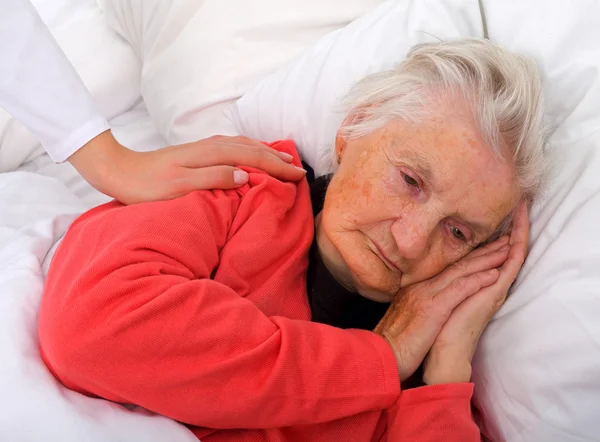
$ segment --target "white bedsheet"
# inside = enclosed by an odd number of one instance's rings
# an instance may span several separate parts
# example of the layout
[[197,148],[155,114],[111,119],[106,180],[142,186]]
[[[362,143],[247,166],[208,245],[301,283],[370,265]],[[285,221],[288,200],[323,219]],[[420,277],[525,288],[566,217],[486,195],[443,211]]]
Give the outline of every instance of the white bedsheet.
[[[41,360],[38,349],[37,328],[37,313],[42,294],[43,276],[50,254],[74,218],[90,207],[106,201],[107,197],[92,189],[69,164],[54,165],[32,137],[5,114],[0,114],[0,170],[7,173],[0,174],[0,442],[58,441],[65,442],[145,441],[192,442],[198,440],[187,428],[171,420],[140,409],[129,410],[117,404],[90,398],[66,389],[56,382]],[[131,49],[106,27],[100,10],[93,0],[38,0],[34,3],[78,70],[106,116],[110,118],[118,140],[137,150],[155,149],[165,144],[141,102],[139,87],[139,63]]]

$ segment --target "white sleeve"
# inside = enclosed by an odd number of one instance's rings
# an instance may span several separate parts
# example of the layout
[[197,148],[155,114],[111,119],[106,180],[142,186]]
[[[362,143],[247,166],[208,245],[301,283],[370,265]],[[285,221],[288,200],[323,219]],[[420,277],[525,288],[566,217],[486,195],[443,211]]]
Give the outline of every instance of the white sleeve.
[[91,96],[82,81],[29,0],[0,0],[0,105],[34,134],[55,162],[65,161],[69,156],[94,137],[109,128],[107,121],[99,113]]

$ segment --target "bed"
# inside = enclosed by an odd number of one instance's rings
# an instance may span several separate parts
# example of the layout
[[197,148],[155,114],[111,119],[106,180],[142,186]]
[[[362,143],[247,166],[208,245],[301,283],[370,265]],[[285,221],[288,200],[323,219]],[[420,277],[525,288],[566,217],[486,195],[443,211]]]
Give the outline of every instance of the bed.
[[[553,130],[548,149],[556,150],[557,164],[549,189],[533,210],[532,249],[508,301],[485,333],[474,363],[477,415],[488,440],[516,442],[599,441],[600,428],[600,296],[600,235],[596,229],[600,218],[600,112],[600,6],[594,1],[578,0],[575,5],[558,1],[396,0],[254,0],[252,7],[240,0],[204,0],[200,2],[148,0],[34,0],[34,4],[87,85],[121,143],[140,151],[218,134],[244,134],[264,141],[293,138],[305,159],[320,173],[326,172],[327,148],[340,116],[334,105],[354,81],[369,73],[395,65],[412,44],[430,39],[487,35],[509,48],[531,54],[540,62],[547,88],[548,124]],[[53,164],[35,140],[5,113],[0,113],[0,380],[0,441],[196,441],[195,437],[181,424],[146,411],[83,396],[60,387],[42,363],[37,346],[36,323],[44,276],[53,251],[75,216],[109,199],[90,187],[69,164]]]
[[[54,164],[24,130],[3,114],[0,118],[0,133],[2,137],[0,187],[0,284],[2,288],[0,292],[0,398],[0,441],[128,441],[132,440],[190,442],[197,440],[186,428],[168,419],[140,410],[131,410],[66,391],[53,380],[40,359],[37,346],[36,323],[44,273],[52,251],[73,218],[86,209],[106,201],[107,197],[92,189],[69,164]],[[165,142],[157,131],[141,100],[139,80],[140,65],[132,50],[106,26],[101,10],[94,1],[35,1],[38,10],[72,60],[98,102],[103,113],[109,117],[118,137],[132,146],[148,149],[164,146]],[[90,44],[97,56],[90,58]]]

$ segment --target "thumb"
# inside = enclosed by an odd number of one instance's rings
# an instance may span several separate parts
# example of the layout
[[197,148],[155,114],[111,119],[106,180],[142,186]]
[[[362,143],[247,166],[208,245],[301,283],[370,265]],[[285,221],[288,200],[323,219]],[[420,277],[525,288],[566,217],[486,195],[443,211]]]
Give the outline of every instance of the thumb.
[[230,189],[236,188],[248,182],[248,173],[240,169],[229,166],[212,166],[195,169],[189,169],[184,178],[185,185],[191,190]]

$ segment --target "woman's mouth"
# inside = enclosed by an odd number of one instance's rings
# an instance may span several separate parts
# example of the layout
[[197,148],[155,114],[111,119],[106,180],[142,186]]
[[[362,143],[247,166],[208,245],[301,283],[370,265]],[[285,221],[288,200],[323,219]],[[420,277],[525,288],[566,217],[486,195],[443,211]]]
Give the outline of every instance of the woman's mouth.
[[375,241],[371,240],[370,241],[376,250],[375,252],[378,256],[390,270],[397,272],[401,274],[403,273],[398,266],[394,264],[390,258],[384,253],[382,249]]

